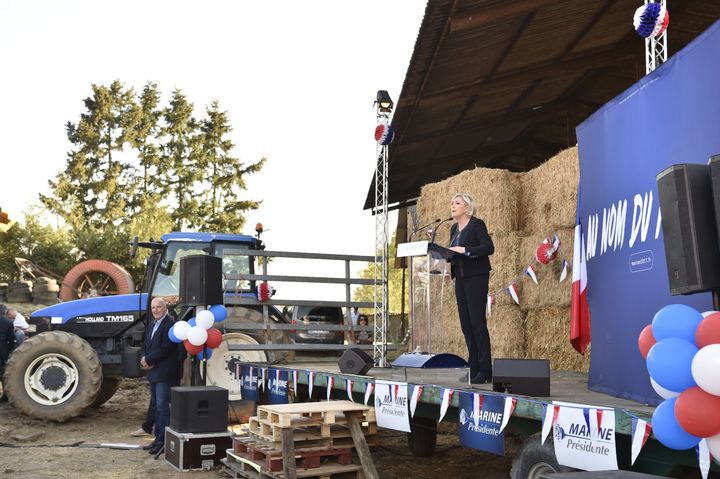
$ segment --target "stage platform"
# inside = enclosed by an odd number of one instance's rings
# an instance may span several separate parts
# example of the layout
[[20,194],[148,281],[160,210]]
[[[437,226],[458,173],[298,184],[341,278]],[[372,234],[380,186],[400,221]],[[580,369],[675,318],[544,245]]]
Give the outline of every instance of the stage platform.
[[[411,385],[420,384],[424,387],[419,400],[418,411],[423,410],[432,416],[439,408],[442,401],[443,389],[449,388],[456,391],[479,392],[490,395],[510,396],[517,399],[515,411],[513,415],[514,419],[524,419],[541,422],[544,415],[546,405],[554,401],[614,409],[616,420],[616,433],[631,435],[633,417],[650,420],[654,407],[588,390],[587,373],[555,371],[551,372],[551,397],[533,397],[494,392],[491,384],[471,385],[460,381],[452,374],[431,383],[422,383],[404,380],[391,368],[373,368],[364,376],[340,373],[337,361],[306,361],[298,360],[290,363],[274,365],[260,363],[250,364],[256,367],[291,371],[298,370],[298,384],[307,386],[310,371],[315,373],[314,391],[324,399],[326,393],[327,377],[334,377],[333,397],[347,399],[346,379],[353,380],[353,396],[356,401],[363,402],[366,383],[381,380],[407,382]],[[458,395],[454,393],[450,408],[458,408]]]

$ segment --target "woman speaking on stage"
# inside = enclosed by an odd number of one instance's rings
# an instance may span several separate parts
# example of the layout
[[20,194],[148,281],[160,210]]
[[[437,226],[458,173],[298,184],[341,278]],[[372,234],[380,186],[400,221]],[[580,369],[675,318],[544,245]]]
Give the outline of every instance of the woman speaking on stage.
[[468,349],[468,360],[471,376],[471,384],[481,384],[492,380],[491,344],[486,321],[486,305],[488,293],[489,275],[491,268],[489,258],[494,252],[494,246],[484,221],[474,216],[474,200],[467,194],[457,194],[451,198],[451,215],[455,222],[451,227],[449,248],[457,253],[451,257],[451,275],[455,282],[455,289],[461,327]]

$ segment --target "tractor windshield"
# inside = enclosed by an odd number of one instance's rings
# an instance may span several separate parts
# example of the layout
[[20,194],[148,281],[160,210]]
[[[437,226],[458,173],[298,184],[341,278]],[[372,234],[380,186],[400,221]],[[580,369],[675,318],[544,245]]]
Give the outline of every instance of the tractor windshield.
[[152,297],[164,297],[169,302],[174,304],[177,301],[172,301],[172,297],[176,297],[179,295],[180,273],[180,262],[181,258],[191,255],[205,255],[209,253],[211,244],[203,242],[178,242],[174,241],[169,243],[166,248],[165,253],[160,263],[152,292]]

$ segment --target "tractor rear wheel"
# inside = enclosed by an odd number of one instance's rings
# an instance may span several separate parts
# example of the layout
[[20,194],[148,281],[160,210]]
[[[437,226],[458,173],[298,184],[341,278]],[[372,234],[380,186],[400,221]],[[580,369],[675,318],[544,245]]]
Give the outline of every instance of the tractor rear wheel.
[[71,268],[62,280],[59,296],[62,301],[68,301],[82,298],[134,293],[134,283],[131,276],[122,266],[109,261],[97,259],[90,259],[82,262]]
[[92,403],[91,407],[96,408],[101,406],[110,399],[111,399],[118,389],[122,378],[113,376],[107,376],[103,378],[100,390],[96,398]]
[[[219,347],[212,351],[212,355],[207,362],[207,385],[218,386],[227,389],[229,393],[229,400],[233,401],[241,399],[240,388],[240,382],[235,377],[237,365],[244,362],[260,363],[264,363],[269,360],[265,351],[259,350],[231,351],[228,347],[235,344],[259,344],[256,340],[247,334],[231,332],[223,335],[223,339]],[[200,372],[202,376],[202,367]]]
[[98,397],[103,378],[102,365],[96,352],[87,341],[74,334],[58,331],[41,333],[26,340],[12,353],[6,367],[3,383],[11,405],[25,414],[35,418],[63,422],[82,414]]

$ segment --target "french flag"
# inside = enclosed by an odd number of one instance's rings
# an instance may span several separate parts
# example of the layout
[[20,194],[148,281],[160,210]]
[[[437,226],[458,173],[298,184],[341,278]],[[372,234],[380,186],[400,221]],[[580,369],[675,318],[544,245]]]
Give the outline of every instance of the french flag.
[[570,341],[573,348],[583,355],[590,341],[591,336],[590,325],[590,316],[587,298],[587,276],[586,259],[583,233],[579,213],[579,193],[578,195],[578,212],[575,229],[573,251],[572,284],[571,309],[570,336]]

